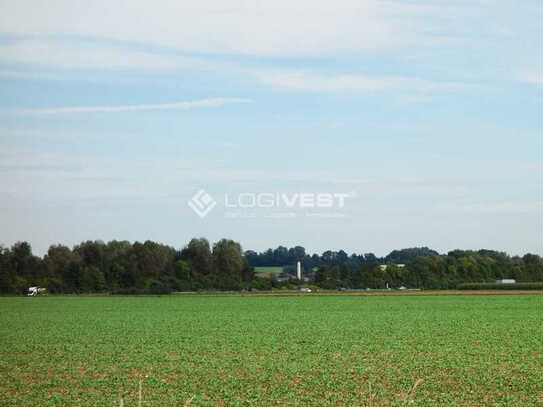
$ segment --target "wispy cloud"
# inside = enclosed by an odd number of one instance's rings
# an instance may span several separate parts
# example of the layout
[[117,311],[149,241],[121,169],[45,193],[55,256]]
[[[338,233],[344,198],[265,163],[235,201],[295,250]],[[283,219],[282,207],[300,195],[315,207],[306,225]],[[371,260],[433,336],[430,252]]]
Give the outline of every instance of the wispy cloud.
[[403,76],[384,76],[357,72],[353,73],[330,72],[326,73],[306,70],[300,71],[277,70],[271,71],[252,71],[251,73],[256,80],[262,84],[289,91],[300,92],[346,94],[369,95],[383,95],[393,97],[398,103],[405,104],[423,103],[431,100],[433,96],[439,94],[470,91],[475,90],[481,86],[467,83],[430,80],[415,77]]
[[[165,74],[204,73],[221,73],[226,76],[241,77],[246,81],[284,90],[308,92],[372,94],[388,92],[404,92],[397,99],[403,103],[425,102],[434,94],[455,91],[468,88],[465,83],[449,82],[397,75],[382,75],[369,72],[353,71],[349,72],[335,71],[325,72],[319,69],[278,68],[257,66],[253,63],[234,61],[227,58],[211,59],[200,56],[189,57],[170,52],[155,50],[142,52],[125,47],[104,43],[89,45],[81,44],[77,46],[61,40],[50,39],[46,40],[14,40],[8,45],[0,46],[0,62],[13,63],[20,63],[30,66],[60,68],[76,72],[128,71],[132,72]],[[47,73],[8,71],[0,72],[0,77],[33,78],[58,79],[64,77]]]
[[[300,0],[294,3],[287,0],[278,0],[271,2],[237,2],[228,8],[216,0],[156,1],[152,5],[142,0],[134,0],[131,8],[104,0],[89,2],[75,2],[67,0],[59,0],[52,3],[39,1],[29,6],[28,2],[3,2],[0,23],[3,32],[18,35],[46,35],[69,34],[81,37],[96,38],[165,47],[184,51],[229,54],[289,56],[310,55],[332,55],[346,52],[396,48],[434,41],[434,37],[426,34],[436,25],[433,19],[423,18],[437,13],[436,8],[415,6],[404,1],[350,0],[334,3],[324,0]],[[415,25],[415,21],[424,21],[424,26]]]
[[[109,44],[101,44],[82,42],[75,43],[54,39],[22,39],[13,40],[6,44],[0,46],[0,62],[21,64],[68,69],[89,70],[123,70],[145,72],[166,72],[183,69],[189,69],[202,70],[208,65],[199,59],[176,55],[136,50],[125,47]],[[10,71],[11,76],[16,72]]]
[[533,70],[528,70],[521,72],[517,77],[517,79],[523,82],[539,85],[543,85],[543,70],[539,71]]
[[458,89],[461,85],[451,83],[435,82],[418,78],[391,76],[375,76],[358,73],[350,74],[343,74],[339,73],[325,74],[302,71],[277,71],[273,72],[265,72],[257,73],[256,76],[261,82],[275,86],[296,90],[323,92],[364,92],[369,93],[396,90],[413,90],[424,93],[442,90],[442,91]]
[[239,104],[252,103],[252,99],[238,98],[209,98],[193,101],[185,101],[169,103],[153,104],[126,105],[108,106],[91,106],[69,107],[42,108],[38,109],[20,109],[15,111],[20,114],[39,114],[44,115],[67,114],[96,113],[111,113],[141,111],[164,110],[188,110],[202,108],[215,108],[233,104]]

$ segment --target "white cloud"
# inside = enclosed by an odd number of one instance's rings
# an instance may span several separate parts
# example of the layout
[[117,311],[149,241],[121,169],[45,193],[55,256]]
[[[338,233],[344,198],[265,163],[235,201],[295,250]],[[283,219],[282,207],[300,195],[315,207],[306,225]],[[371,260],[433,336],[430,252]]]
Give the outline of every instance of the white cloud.
[[529,70],[527,70],[518,75],[518,80],[529,83],[539,85],[543,85],[543,71]]
[[[278,55],[330,55],[371,50],[423,45],[437,41],[436,30],[451,10],[440,7],[423,6],[402,1],[358,0],[345,0],[338,2],[323,0],[299,0],[295,2],[284,0],[267,1],[261,0],[253,1],[239,0],[225,3],[214,0],[166,0],[150,2],[143,0],[125,2],[70,0],[21,0],[0,2],[0,26],[4,33],[19,35],[71,35],[173,48],[178,50],[225,54]],[[438,21],[427,17],[439,14],[442,18]]]
[[[391,89],[418,89],[419,94],[401,98],[406,103],[428,100],[421,93],[450,90],[451,85],[404,77],[377,77],[356,73],[317,73],[292,71],[262,72],[204,57],[209,54],[226,55],[238,54],[276,56],[354,56],[369,51],[377,55],[402,48],[413,50],[409,56],[414,59],[424,47],[438,45],[473,46],[484,41],[494,41],[504,35],[497,32],[496,25],[508,17],[510,9],[507,3],[495,4],[486,0],[447,2],[388,0],[343,0],[335,3],[325,0],[272,1],[256,0],[235,0],[225,3],[214,0],[159,0],[151,3],[144,0],[124,2],[69,0],[21,0],[0,2],[0,31],[19,40],[0,44],[0,62],[40,65],[72,69],[112,69],[138,71],[213,71],[221,73],[244,74],[266,84],[283,88],[323,92],[373,92]],[[541,75],[529,74],[525,80],[534,83],[541,83]],[[203,57],[180,56],[179,51],[186,53],[196,52]],[[523,32],[515,26],[509,29],[520,36]],[[141,48],[133,45],[153,46],[153,50]]]
[[22,109],[15,111],[20,114],[42,114],[46,115],[61,114],[94,113],[111,113],[139,111],[162,110],[188,110],[200,108],[208,108],[221,107],[232,104],[252,103],[251,99],[235,98],[209,98],[200,100],[169,103],[153,104],[128,105],[108,106],[63,107],[36,109]]
[[257,78],[263,83],[279,87],[295,90],[318,92],[349,92],[356,93],[360,92],[369,93],[404,90],[425,94],[431,93],[437,91],[450,91],[466,86],[457,84],[430,81],[417,78],[390,76],[375,76],[363,74],[324,74],[301,71],[276,71],[272,72],[260,72],[256,73]]
[[8,63],[16,63],[45,66],[52,66],[58,68],[91,70],[96,69],[151,71],[169,71],[183,68],[202,69],[202,62],[191,58],[176,56],[169,56],[117,47],[92,46],[79,44],[75,45],[60,41],[46,40],[18,40],[0,47],[0,61]]
[[[402,103],[425,102],[433,93],[457,90],[467,85],[398,76],[379,76],[356,72],[352,73],[331,72],[327,73],[307,70],[259,68],[247,63],[243,64],[192,57],[186,57],[164,52],[142,52],[120,47],[102,46],[77,46],[56,40],[19,40],[0,47],[0,61],[11,63],[21,63],[31,66],[42,66],[72,70],[94,71],[115,70],[176,74],[191,72],[210,72],[236,76],[268,86],[296,91],[327,93],[363,93],[370,94],[402,91],[407,94],[399,95],[398,100]],[[17,77],[39,77],[36,72],[20,72],[6,71],[0,76]],[[44,78],[63,79],[57,74],[41,73]]]

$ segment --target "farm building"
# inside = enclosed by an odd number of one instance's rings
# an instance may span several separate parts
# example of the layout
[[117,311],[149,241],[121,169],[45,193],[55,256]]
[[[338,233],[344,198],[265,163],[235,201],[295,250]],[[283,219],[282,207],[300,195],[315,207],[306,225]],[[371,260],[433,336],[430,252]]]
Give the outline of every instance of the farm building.
[[516,282],[516,280],[514,279],[498,279],[500,280],[496,280],[496,284],[515,284]]
[[381,271],[386,271],[389,266],[394,266],[398,268],[404,268],[405,266],[405,264],[390,264],[388,265],[380,265],[379,267]]

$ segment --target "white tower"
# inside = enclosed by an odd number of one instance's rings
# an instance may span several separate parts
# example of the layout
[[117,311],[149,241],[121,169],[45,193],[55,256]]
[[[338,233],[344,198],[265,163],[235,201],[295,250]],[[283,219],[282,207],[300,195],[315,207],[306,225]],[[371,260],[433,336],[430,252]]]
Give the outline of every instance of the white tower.
[[302,279],[301,267],[301,263],[299,260],[297,263],[297,279],[300,280]]

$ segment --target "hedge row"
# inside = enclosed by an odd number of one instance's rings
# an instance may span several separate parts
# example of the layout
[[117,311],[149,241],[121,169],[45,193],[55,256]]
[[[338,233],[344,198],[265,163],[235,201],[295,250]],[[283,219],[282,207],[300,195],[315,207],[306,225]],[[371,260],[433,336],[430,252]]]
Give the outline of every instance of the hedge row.
[[463,290],[543,290],[543,282],[524,282],[522,283],[507,284],[499,283],[466,283],[458,285],[458,289]]

